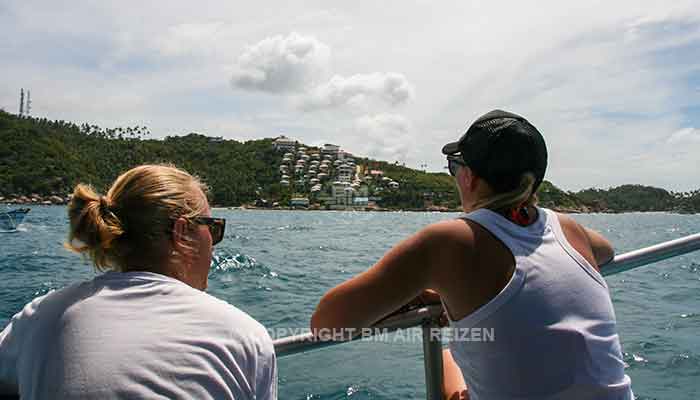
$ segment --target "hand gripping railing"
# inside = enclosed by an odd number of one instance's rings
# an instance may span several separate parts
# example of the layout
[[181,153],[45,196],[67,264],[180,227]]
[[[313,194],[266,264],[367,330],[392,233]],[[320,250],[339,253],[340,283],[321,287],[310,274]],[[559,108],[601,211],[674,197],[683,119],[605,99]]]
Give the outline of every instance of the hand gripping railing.
[[[426,385],[426,396],[428,400],[435,400],[443,398],[442,389],[442,346],[439,332],[437,322],[442,310],[440,305],[431,305],[388,318],[374,327],[377,331],[384,332],[421,326],[423,331],[423,344]],[[695,251],[700,249],[700,233],[625,253],[617,256],[613,260],[602,267],[601,272],[603,276],[608,276]],[[348,342],[349,341],[325,341],[317,339],[311,333],[276,339],[274,343],[277,356],[281,357]]]
[[[426,396],[428,400],[436,400],[442,398],[442,345],[438,330],[432,329],[438,327],[437,321],[442,311],[440,305],[432,305],[408,311],[408,312],[388,318],[375,326],[375,331],[388,332],[412,327],[421,326],[423,331],[423,340],[424,362],[426,382]],[[700,233],[622,254],[603,266],[601,270],[603,276],[608,276],[677,256],[695,251],[700,249]],[[311,333],[281,338],[274,341],[275,350],[278,357],[281,357],[348,342],[346,341],[325,341],[317,339]],[[16,396],[4,396],[0,395],[0,399],[16,399]]]

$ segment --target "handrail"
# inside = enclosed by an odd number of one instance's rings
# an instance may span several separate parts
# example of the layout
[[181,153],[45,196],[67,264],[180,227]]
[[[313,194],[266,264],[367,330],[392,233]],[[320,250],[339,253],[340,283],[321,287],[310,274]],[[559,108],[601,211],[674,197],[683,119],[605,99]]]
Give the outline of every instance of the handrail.
[[[390,318],[375,326],[380,332],[384,329],[390,331],[423,325],[424,353],[427,399],[436,400],[442,397],[441,389],[442,377],[442,355],[440,337],[433,332],[429,333],[431,328],[437,327],[436,321],[442,311],[441,305],[431,305],[406,312]],[[617,256],[611,261],[601,266],[601,275],[609,276],[677,256],[700,250],[700,233],[698,233],[625,253]],[[275,350],[278,357],[282,357],[298,353],[340,344],[359,339],[359,336],[347,341],[326,341],[315,338],[312,334],[308,334],[285,337],[274,341]]]
[[[390,317],[375,326],[378,331],[387,332],[419,326],[422,326],[424,343],[423,342],[426,383],[426,396],[428,400],[436,400],[442,397],[441,389],[442,379],[442,354],[440,337],[431,328],[437,327],[437,319],[442,311],[441,305],[429,305]],[[609,276],[673,257],[700,250],[700,233],[698,233],[644,248],[625,253],[615,257],[612,261],[602,266],[601,271],[602,276]],[[282,357],[344,343],[362,338],[358,336],[348,341],[326,341],[315,338],[312,334],[308,333],[273,340],[277,357]],[[19,398],[14,396],[0,395],[0,399],[14,399]]]
[[350,339],[342,341],[325,340],[317,338],[311,333],[297,335],[281,338],[274,341],[275,352],[277,357],[282,357],[335,345],[346,343],[368,337],[377,332],[392,332],[401,329],[405,329],[425,325],[431,325],[431,322],[440,316],[443,308],[439,305],[428,305],[428,306],[417,308],[395,316],[390,317],[373,327],[371,333],[367,335],[358,335]]
[[611,262],[604,264],[601,268],[601,275],[608,276],[633,269],[670,258],[692,252],[700,249],[700,233],[696,233],[691,235],[632,251],[616,256]]

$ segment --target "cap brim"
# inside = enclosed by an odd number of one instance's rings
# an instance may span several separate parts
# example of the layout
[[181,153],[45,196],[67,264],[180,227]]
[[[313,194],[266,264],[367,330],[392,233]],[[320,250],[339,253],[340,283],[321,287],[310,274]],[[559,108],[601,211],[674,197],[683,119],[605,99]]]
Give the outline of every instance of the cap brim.
[[442,153],[446,155],[449,155],[454,154],[460,152],[459,146],[459,142],[453,142],[445,145],[442,149]]

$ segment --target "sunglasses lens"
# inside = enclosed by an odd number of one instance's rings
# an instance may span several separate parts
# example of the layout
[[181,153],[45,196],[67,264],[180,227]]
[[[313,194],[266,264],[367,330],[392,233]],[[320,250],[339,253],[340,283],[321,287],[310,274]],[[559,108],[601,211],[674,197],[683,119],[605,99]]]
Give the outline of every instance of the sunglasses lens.
[[224,234],[224,226],[222,223],[216,222],[211,226],[212,240],[213,238],[213,244],[216,244],[222,241]]
[[215,245],[220,242],[221,238],[220,237],[220,230],[218,226],[219,225],[209,225],[209,228],[212,239],[212,245]]

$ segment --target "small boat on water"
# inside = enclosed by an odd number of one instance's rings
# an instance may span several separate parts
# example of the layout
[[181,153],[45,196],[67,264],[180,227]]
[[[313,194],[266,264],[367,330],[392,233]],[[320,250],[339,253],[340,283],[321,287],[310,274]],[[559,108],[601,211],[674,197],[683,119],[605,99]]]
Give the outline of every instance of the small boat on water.
[[8,211],[0,211],[0,230],[11,231],[16,230],[23,220],[26,215],[30,210],[30,208],[22,208]]

